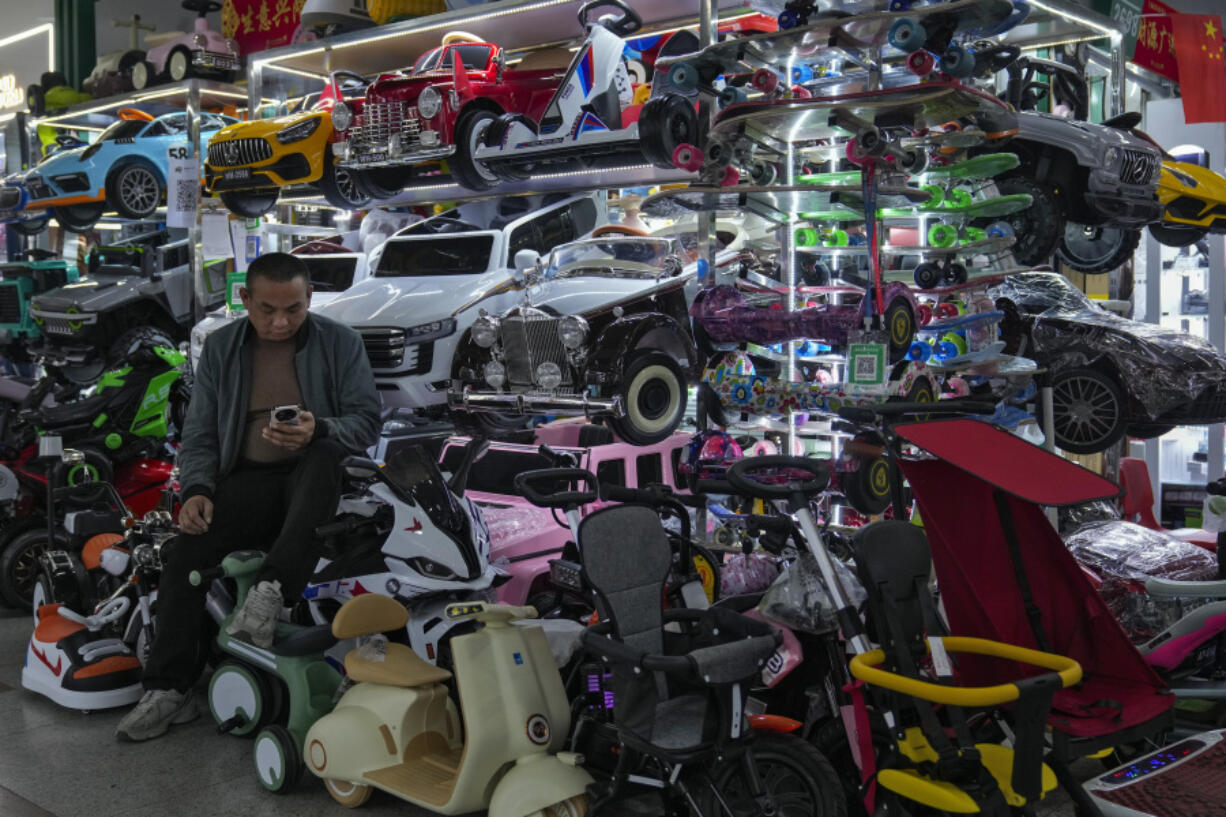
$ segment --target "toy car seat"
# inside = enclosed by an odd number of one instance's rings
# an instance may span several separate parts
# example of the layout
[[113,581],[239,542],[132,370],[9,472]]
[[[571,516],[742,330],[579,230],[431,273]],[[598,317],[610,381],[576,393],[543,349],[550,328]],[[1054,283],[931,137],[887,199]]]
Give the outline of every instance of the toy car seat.
[[[898,796],[945,812],[1005,815],[1038,799],[1056,786],[1056,774],[1042,762],[1045,725],[1055,691],[1078,682],[1082,669],[1073,659],[983,639],[947,637],[928,586],[932,568],[931,554],[924,530],[909,523],[890,520],[864,526],[853,539],[858,572],[868,593],[870,621],[883,648],[855,656],[850,664],[853,676],[869,684],[898,694],[886,698],[895,714],[897,749],[883,758],[876,780],[882,788]],[[972,688],[953,685],[956,669],[947,654],[955,652],[973,653],[1044,668],[1049,671],[996,686]],[[998,707],[1013,703],[1014,748],[975,742],[961,707]],[[943,704],[943,720],[934,704]]]
[[[710,762],[729,749],[746,730],[743,705],[748,689],[780,642],[772,627],[723,608],[662,610],[661,599],[672,562],[672,550],[655,510],[644,505],[621,505],[603,509],[586,517],[579,528],[583,577],[596,594],[603,621],[583,633],[584,648],[611,664],[617,734],[623,748],[613,779],[604,790],[593,791],[593,810],[616,797],[634,765],[633,755],[647,755],[673,767]],[[667,651],[665,622],[690,622],[690,639],[681,651]],[[682,775],[676,776],[672,786],[693,802]]]

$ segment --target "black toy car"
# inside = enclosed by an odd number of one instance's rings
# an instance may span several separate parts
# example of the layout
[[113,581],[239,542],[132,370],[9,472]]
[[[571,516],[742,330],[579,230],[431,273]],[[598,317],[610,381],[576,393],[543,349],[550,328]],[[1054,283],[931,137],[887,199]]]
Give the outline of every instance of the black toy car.
[[1208,341],[1182,332],[1121,317],[1099,307],[1061,275],[1047,272],[1016,273],[991,290],[998,307],[1006,313],[1000,330],[1007,343],[1006,353],[1027,355],[1051,372],[1053,379],[1056,445],[1067,451],[1082,454],[1104,451],[1127,434],[1139,438],[1158,437],[1177,425],[1205,425],[1226,421],[1226,358]]

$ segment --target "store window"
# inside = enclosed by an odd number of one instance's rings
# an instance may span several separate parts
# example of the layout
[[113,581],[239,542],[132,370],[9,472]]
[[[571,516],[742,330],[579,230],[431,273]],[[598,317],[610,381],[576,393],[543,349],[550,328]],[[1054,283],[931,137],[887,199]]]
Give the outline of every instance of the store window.
[[659,453],[637,456],[636,463],[636,478],[638,487],[644,487],[651,484],[663,482],[662,458]]
[[618,486],[624,487],[626,482],[625,462],[619,458],[614,460],[607,460],[598,464],[596,474],[598,482],[602,484]]
[[493,237],[489,235],[437,237],[430,239],[394,240],[386,242],[375,277],[445,276],[483,273],[488,267],[493,245]]

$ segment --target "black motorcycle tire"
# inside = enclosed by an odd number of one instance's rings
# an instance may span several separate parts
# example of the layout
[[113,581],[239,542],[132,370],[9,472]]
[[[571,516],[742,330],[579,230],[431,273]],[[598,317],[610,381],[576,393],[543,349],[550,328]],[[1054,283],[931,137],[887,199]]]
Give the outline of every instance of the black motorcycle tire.
[[[758,774],[772,795],[785,801],[790,808],[780,808],[783,813],[801,815],[805,817],[847,817],[847,805],[840,780],[829,760],[815,746],[795,735],[771,732],[757,732],[749,748]],[[760,808],[746,788],[742,758],[737,755],[716,763],[710,772],[711,780],[737,817],[748,817],[761,814]],[[695,782],[702,814],[725,814],[710,787]],[[792,783],[790,792],[778,790],[788,781]]]

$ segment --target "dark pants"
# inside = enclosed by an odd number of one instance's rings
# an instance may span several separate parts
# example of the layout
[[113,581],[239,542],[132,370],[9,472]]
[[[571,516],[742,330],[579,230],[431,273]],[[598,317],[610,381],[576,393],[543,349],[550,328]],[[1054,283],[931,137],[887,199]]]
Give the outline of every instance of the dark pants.
[[160,579],[157,604],[157,635],[142,678],[146,689],[176,689],[183,692],[193,685],[203,669],[208,652],[204,587],[193,587],[187,579],[191,571],[216,566],[230,551],[256,549],[268,552],[258,580],[280,580],[283,597],[291,602],[299,598],[319,559],[323,547],[313,531],[334,518],[343,475],[339,464],[346,452],[337,442],[326,438],[310,444],[299,459],[265,466],[240,467],[222,479],[215,490],[213,519],[205,534],[179,536]]

